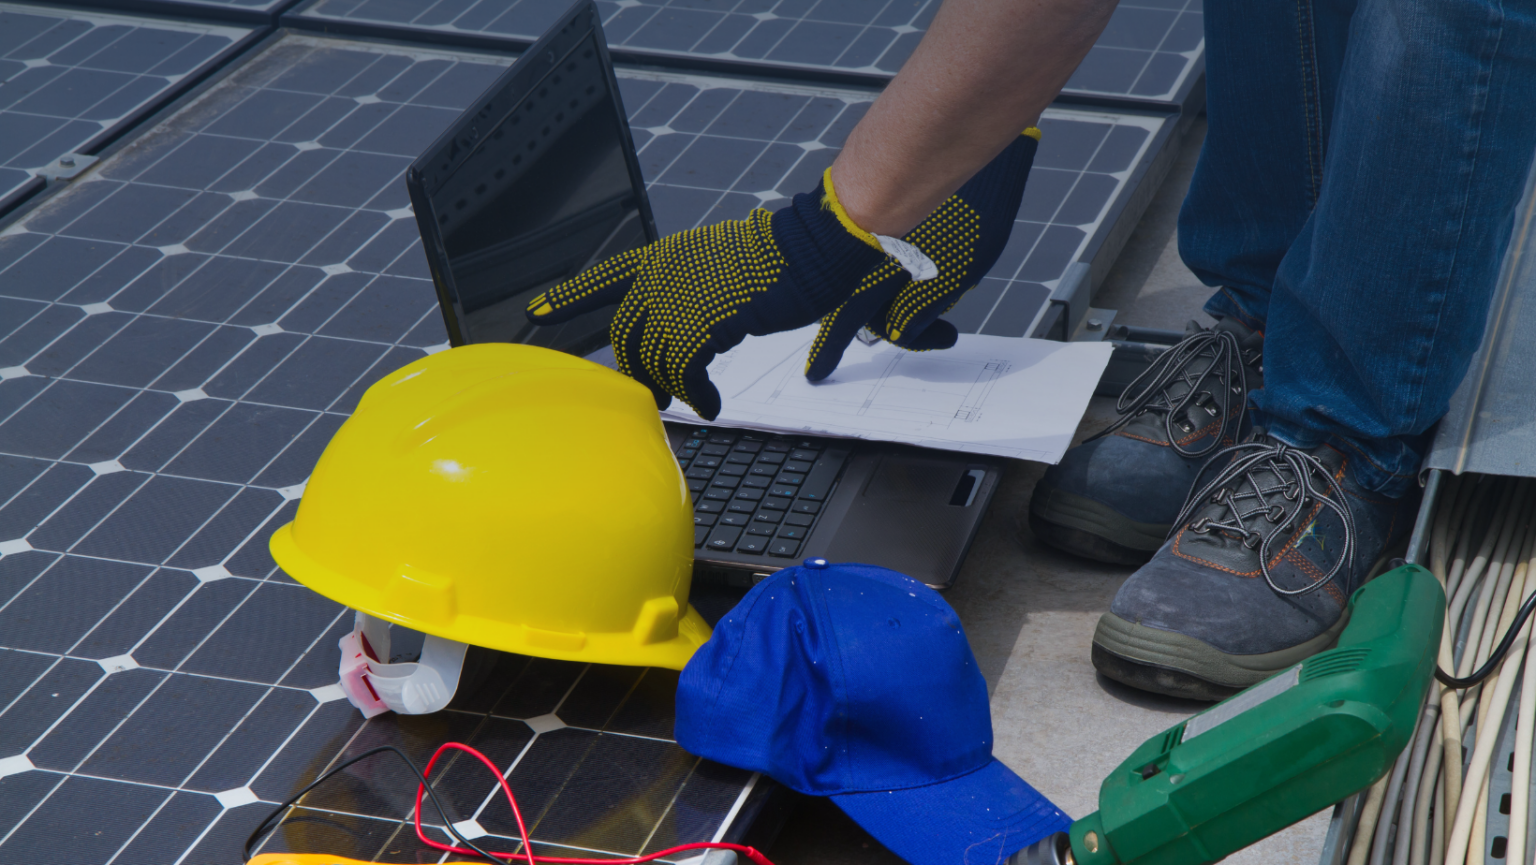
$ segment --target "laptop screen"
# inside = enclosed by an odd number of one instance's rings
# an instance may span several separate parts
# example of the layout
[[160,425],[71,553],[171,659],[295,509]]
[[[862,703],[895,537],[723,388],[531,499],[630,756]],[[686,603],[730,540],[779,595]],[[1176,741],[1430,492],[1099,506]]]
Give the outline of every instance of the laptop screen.
[[613,308],[583,316],[561,326],[533,327],[524,314],[531,297],[608,256],[646,244],[656,235],[596,16],[578,7],[563,28],[557,26],[508,70],[413,167],[409,184],[452,343],[523,342],[584,354],[606,343]]

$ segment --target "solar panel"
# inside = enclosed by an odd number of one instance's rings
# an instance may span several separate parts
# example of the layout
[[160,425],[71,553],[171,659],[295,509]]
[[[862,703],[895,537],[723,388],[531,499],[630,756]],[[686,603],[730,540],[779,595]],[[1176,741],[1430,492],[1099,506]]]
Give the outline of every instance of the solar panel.
[[241,48],[256,34],[253,29],[121,16],[76,10],[0,3],[0,213],[42,187],[41,171],[70,168],[59,164],[60,157],[90,153],[122,132],[214,64]]
[[[444,345],[445,336],[401,177],[406,166],[498,73],[506,58],[286,34],[0,234],[0,861],[49,860],[60,848],[91,862],[228,861],[261,814],[343,755],[392,741],[418,757],[444,739],[471,741],[511,770],[537,840],[556,848],[631,854],[741,830],[738,816],[764,788],[744,773],[695,760],[670,741],[672,673],[505,658],[491,685],[437,716],[360,718],[335,687],[336,640],[349,626],[349,613],[284,576],[266,552],[270,532],[293,516],[314,461],[372,381]],[[626,69],[620,81],[662,233],[735,216],[810,188],[872,99],[873,92]],[[964,330],[1024,335],[1068,261],[1093,258],[1168,137],[1173,115],[1053,109],[1013,239],[992,276],[952,312]],[[402,822],[411,785],[397,766],[357,767],[290,816],[268,846],[406,862],[426,854]],[[442,782],[459,820],[473,819],[504,850],[510,829],[488,779],[460,760]]]
[[[694,61],[723,69],[733,66],[767,68],[807,74],[852,73],[883,79],[896,73],[920,40],[942,0],[740,0],[703,4],[690,0],[623,0],[600,3],[606,35],[616,58]],[[1203,0],[1125,0],[1066,88],[1068,94],[1182,102],[1190,81],[1203,67]],[[407,4],[394,0],[315,0],[284,16],[284,23],[342,32],[425,37],[481,47],[499,41],[521,46],[534,40],[570,5],[564,0],[441,0]]]

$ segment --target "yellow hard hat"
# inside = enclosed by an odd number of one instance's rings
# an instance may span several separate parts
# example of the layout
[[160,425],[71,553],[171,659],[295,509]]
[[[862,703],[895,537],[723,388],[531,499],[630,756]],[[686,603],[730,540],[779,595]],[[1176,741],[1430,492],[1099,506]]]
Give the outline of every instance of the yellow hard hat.
[[457,643],[556,659],[681,669],[711,630],[688,602],[693,560],[692,501],[647,388],[613,370],[554,350],[512,344],[481,344],[452,349],[417,360],[373,385],[324,451],[308,483],[295,519],[272,535],[271,551],[284,570],[304,585],[361,613]]

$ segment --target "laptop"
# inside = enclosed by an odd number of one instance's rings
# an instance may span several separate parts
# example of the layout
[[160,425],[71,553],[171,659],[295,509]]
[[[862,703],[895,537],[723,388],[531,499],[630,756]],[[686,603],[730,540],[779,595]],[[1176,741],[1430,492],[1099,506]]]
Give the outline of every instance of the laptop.
[[[590,313],[558,326],[534,327],[524,313],[530,298],[609,256],[653,242],[658,237],[595,2],[580,0],[510,67],[408,170],[407,183],[451,345],[489,342],[527,343],[601,360],[614,308]],[[1001,477],[1000,460],[886,443],[668,423],[668,435],[695,499],[695,583],[743,587],[809,557],[872,563],[898,570],[939,589],[952,585]]]

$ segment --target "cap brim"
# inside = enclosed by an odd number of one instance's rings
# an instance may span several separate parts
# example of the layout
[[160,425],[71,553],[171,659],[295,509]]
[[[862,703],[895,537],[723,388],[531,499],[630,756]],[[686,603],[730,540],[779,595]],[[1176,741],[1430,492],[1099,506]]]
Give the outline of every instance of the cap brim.
[[1006,766],[994,759],[982,768],[955,779],[921,787],[889,791],[852,793],[831,796],[839,807],[891,851],[913,865],[997,865],[1018,850],[1050,834],[1068,829],[1071,819]]

